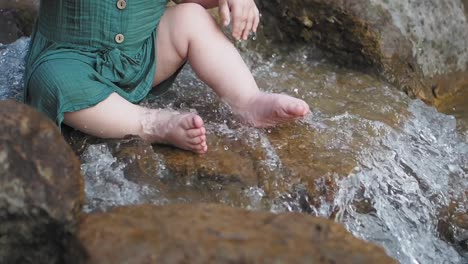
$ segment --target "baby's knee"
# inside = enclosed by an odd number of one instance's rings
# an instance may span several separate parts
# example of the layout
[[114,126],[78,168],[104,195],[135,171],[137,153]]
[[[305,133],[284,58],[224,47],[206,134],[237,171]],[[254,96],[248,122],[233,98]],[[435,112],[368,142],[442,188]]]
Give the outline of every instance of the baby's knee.
[[[201,30],[206,29],[207,26],[212,26],[216,24],[213,18],[210,14],[205,8],[198,4],[194,3],[185,3],[177,6],[178,10],[177,15],[179,23],[183,24],[183,27],[187,29],[197,30]],[[200,33],[202,32],[197,32]]]

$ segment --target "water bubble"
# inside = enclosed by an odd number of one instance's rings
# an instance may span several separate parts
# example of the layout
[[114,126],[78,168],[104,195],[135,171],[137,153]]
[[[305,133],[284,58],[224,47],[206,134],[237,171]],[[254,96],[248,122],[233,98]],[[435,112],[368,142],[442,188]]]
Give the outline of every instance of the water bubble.
[[249,33],[249,39],[255,41],[257,39],[257,35],[255,31],[254,33],[253,31]]

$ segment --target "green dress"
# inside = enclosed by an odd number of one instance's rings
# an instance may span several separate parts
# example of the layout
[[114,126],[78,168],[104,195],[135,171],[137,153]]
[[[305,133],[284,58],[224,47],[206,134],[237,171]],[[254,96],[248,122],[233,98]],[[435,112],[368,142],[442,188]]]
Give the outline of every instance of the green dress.
[[114,92],[133,103],[141,101],[151,90],[156,67],[155,43],[157,26],[166,8],[167,0],[41,0],[41,5],[35,30],[32,36],[26,67],[24,101],[48,116],[60,126],[65,112],[73,112],[96,105]]

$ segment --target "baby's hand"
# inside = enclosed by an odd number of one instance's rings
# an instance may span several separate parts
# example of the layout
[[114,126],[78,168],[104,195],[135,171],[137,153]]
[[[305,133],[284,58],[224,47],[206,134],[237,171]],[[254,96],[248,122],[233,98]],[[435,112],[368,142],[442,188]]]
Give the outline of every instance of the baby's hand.
[[254,0],[219,0],[219,10],[221,18],[223,22],[224,26],[228,26],[231,22],[231,16],[232,18],[232,36],[237,40],[243,39],[247,40],[251,31],[256,32],[260,19],[260,14]]

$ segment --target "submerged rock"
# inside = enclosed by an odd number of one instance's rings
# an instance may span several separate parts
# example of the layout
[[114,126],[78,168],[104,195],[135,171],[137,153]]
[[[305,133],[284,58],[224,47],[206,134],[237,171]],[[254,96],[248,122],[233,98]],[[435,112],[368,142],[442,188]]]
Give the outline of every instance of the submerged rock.
[[114,209],[107,213],[94,213],[86,216],[80,224],[79,239],[86,249],[89,263],[263,263],[396,263],[387,256],[383,249],[352,237],[342,226],[325,219],[315,218],[298,213],[292,213],[276,215],[271,213],[251,212],[219,205],[182,205],[156,206],[144,205],[146,206],[126,207]]
[[326,1],[320,0],[311,0],[305,1],[294,0],[290,1],[258,1],[263,15],[263,24],[267,38],[283,41],[304,40],[315,44],[334,55],[336,60],[348,64],[356,64],[374,69],[387,80],[406,92],[431,103],[435,97],[461,89],[468,81],[468,29],[467,2],[463,0],[400,1],[362,0],[345,1],[339,0]]
[[460,132],[465,134],[465,136],[468,140],[468,103],[467,105],[468,99],[468,83],[466,83],[466,86],[456,92],[452,93],[439,97],[435,101],[435,105],[439,111],[448,114],[455,116],[457,120],[457,127]]
[[464,199],[455,200],[450,203],[448,207],[442,210],[440,218],[438,224],[438,230],[442,238],[450,243],[454,244],[455,248],[459,251],[461,255],[468,257],[468,202],[466,199],[468,192],[467,192]]
[[24,105],[11,101],[0,101],[0,244],[0,263],[64,263],[63,247],[69,242],[70,235],[74,228],[84,200],[83,181],[78,160],[71,149],[66,143],[55,125],[44,116]]

